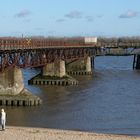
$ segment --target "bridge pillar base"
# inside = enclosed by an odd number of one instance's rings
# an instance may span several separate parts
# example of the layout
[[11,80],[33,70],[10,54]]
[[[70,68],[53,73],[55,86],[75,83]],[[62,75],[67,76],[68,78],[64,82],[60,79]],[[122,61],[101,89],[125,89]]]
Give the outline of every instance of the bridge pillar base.
[[77,85],[78,83],[78,81],[72,77],[68,75],[66,75],[65,65],[65,61],[61,60],[58,60],[53,63],[47,64],[47,65],[43,67],[42,73],[34,77],[28,81],[29,84],[34,85],[57,85],[62,86],[73,85]]
[[58,60],[53,63],[50,63],[43,67],[42,75],[45,76],[51,76],[62,77],[66,75],[65,65],[65,61],[62,60]]
[[73,62],[68,64],[66,68],[67,68],[67,73],[73,75],[91,75],[92,73],[92,69],[94,66],[94,57],[92,58],[88,56],[86,58],[81,60],[77,60]]
[[91,68],[91,57],[88,56],[85,60],[86,70],[86,72],[91,72],[92,71]]
[[0,94],[9,94],[16,95],[20,93],[24,88],[24,86],[23,77],[21,69],[15,68],[11,68],[13,69],[5,70],[4,72],[0,73]]
[[0,106],[36,106],[41,104],[42,102],[42,100],[38,97],[34,95],[31,94],[28,90],[24,89],[23,89],[20,94],[16,95],[17,96],[13,95],[0,95]]
[[62,86],[77,85],[79,83],[76,79],[68,75],[64,75],[66,76],[59,78],[61,77],[51,76],[44,76],[40,74],[36,76],[29,80],[28,83],[31,85],[45,85],[58,86]]
[[25,106],[40,105],[42,102],[42,100],[38,97],[34,95],[31,94],[28,90],[24,89],[24,84],[23,79],[22,70],[18,68],[13,68],[9,70],[5,70],[4,72],[0,73],[0,107],[1,105],[12,106]]

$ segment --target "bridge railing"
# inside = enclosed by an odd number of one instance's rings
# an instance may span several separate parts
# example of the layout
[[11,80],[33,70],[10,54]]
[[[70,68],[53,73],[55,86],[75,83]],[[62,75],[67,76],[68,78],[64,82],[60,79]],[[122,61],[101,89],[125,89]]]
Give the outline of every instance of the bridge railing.
[[112,48],[120,48],[118,47],[123,48],[132,48],[137,47],[135,48],[140,48],[140,42],[98,42],[97,45],[99,47]]
[[35,39],[8,39],[10,38],[6,39],[8,38],[1,39],[0,37],[0,50],[15,50],[22,49],[20,50],[25,49],[32,49],[49,48],[63,48],[67,47],[65,48],[78,47],[96,47],[96,43],[92,42],[93,43],[86,43],[82,40],[47,40],[43,39],[39,40]]

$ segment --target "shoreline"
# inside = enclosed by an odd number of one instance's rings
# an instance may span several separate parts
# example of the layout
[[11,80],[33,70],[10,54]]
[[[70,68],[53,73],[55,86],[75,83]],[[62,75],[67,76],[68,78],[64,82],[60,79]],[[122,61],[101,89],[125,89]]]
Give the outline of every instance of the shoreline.
[[0,131],[0,136],[2,140],[140,140],[140,137],[136,136],[121,135],[107,134],[103,134],[88,132],[77,131],[67,130],[52,129],[46,128],[23,127],[11,126],[6,126],[6,130],[4,131]]

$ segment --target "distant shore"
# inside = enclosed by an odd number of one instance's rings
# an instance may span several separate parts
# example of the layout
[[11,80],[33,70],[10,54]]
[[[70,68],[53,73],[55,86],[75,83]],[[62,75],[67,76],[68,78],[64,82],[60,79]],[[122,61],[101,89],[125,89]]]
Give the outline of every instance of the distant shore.
[[60,130],[54,129],[40,128],[22,127],[7,126],[5,131],[0,131],[0,139],[3,140],[140,140],[140,137],[133,136],[121,135],[102,134],[100,134],[87,132],[77,131]]

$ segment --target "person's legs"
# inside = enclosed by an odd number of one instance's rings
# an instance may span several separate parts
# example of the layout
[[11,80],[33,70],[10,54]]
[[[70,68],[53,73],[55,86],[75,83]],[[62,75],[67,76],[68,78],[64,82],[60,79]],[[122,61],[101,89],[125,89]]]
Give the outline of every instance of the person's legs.
[[2,131],[3,129],[3,123],[2,125]]
[[2,130],[5,130],[5,120],[2,120]]
[[3,131],[3,123],[1,118],[1,125]]

